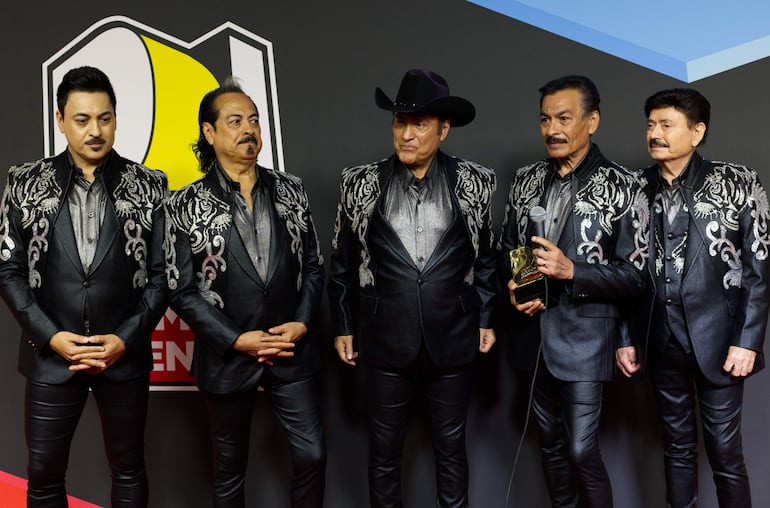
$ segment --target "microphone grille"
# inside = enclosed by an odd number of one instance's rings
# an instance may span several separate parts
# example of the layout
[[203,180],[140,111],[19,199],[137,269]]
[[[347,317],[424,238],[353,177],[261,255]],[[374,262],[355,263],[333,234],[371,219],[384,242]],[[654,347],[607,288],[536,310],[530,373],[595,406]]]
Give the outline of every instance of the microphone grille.
[[547,214],[546,210],[541,206],[536,206],[530,209],[529,216],[530,220],[534,222],[542,222],[546,220]]

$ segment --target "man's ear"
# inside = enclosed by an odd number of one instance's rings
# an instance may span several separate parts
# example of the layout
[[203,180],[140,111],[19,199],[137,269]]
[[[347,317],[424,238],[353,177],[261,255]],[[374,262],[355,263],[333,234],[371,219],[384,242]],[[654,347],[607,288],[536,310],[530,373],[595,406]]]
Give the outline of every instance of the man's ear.
[[201,126],[204,136],[209,144],[213,145],[214,136],[215,128],[211,123],[207,122],[203,122]]

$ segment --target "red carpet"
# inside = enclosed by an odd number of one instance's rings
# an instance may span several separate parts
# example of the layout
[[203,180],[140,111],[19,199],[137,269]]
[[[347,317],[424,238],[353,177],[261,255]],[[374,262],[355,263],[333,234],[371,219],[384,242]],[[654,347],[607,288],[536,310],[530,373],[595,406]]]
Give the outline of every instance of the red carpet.
[[[24,508],[26,504],[26,479],[18,477],[2,471],[0,471],[0,500],[3,508]],[[102,508],[100,506],[77,499],[68,495],[69,508]]]

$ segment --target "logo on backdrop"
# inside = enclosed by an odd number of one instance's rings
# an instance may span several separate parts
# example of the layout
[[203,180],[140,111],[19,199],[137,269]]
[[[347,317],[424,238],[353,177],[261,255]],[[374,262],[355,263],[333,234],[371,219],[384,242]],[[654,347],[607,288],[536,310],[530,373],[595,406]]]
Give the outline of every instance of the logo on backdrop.
[[[222,80],[231,75],[237,78],[244,91],[253,99],[260,113],[263,147],[258,161],[262,166],[283,171],[284,163],[272,43],[230,22],[225,23],[192,41],[187,42],[126,17],[114,15],[94,24],[43,63],[43,115],[45,156],[51,156],[66,149],[66,140],[56,127],[56,89],[64,74],[71,68],[88,65],[100,68],[108,75],[115,90],[117,129],[115,148],[121,155],[167,173],[172,191],[201,177],[190,145],[198,139],[197,108],[204,94],[217,87]],[[194,380],[188,375],[192,359],[193,335],[189,328],[169,309],[154,332],[152,341],[154,369],[151,375],[152,389],[159,390],[191,389]]]

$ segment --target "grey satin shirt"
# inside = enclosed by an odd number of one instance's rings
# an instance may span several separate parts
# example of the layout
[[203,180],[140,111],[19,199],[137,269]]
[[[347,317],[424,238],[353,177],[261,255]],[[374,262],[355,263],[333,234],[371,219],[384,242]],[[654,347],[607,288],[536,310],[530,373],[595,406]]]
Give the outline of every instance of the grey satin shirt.
[[240,184],[230,179],[217,162],[216,167],[219,182],[226,194],[232,194],[235,207],[233,214],[234,223],[252,262],[260,278],[265,282],[267,278],[271,233],[268,190],[257,173],[257,181],[251,192],[253,208],[249,208],[248,204],[240,192]]
[[571,172],[562,177],[556,173],[547,192],[545,206],[547,213],[547,217],[545,231],[546,238],[554,244],[558,243],[571,210],[571,185],[573,172]]
[[94,171],[95,179],[91,183],[84,177],[82,169],[74,165],[74,162],[70,156],[70,163],[72,171],[72,181],[67,199],[75,239],[80,259],[84,272],[88,273],[94,258],[100,231],[105,215],[107,196],[102,176],[103,172],[101,166]]
[[386,192],[384,215],[399,237],[407,251],[419,270],[423,270],[426,264],[444,233],[450,226],[454,217],[451,197],[443,168],[439,166],[438,160],[434,158],[430,168],[422,179],[415,178],[409,169],[398,163]]

